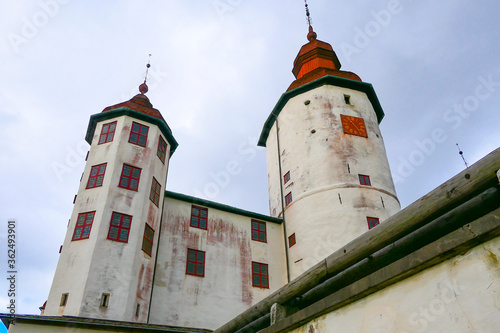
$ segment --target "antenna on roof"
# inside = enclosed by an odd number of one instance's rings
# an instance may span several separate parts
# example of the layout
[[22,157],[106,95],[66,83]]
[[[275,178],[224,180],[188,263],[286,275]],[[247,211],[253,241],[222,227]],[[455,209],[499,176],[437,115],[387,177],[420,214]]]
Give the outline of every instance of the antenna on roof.
[[466,167],[467,168],[469,167],[467,162],[464,156],[463,157],[463,152],[460,148],[458,144],[458,142],[456,145],[459,151],[460,156],[461,156]]
[[145,74],[145,78],[143,83],[139,86],[139,89],[140,93],[144,95],[148,90],[149,89],[146,83],[147,81],[148,73],[150,66],[151,68],[150,62],[151,54],[149,54],[149,57],[147,65],[146,64],[147,69]]
[[304,0],[305,4],[306,13],[307,21],[310,28],[312,25],[312,21],[310,15],[309,9],[308,7],[307,0]]
[[151,68],[150,62],[151,54],[149,54],[148,62],[146,66],[147,68],[144,81],[144,84],[146,84],[148,73],[150,66]]

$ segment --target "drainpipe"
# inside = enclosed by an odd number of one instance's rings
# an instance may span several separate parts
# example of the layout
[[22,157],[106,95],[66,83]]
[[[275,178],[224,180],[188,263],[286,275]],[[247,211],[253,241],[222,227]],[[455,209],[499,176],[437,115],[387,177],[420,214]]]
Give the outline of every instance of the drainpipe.
[[162,226],[163,218],[163,214],[165,210],[165,199],[166,185],[168,177],[168,173],[170,164],[170,156],[171,154],[169,152],[169,158],[167,166],[167,170],[165,178],[165,190],[164,192],[162,210],[160,216],[160,220],[158,230],[158,236],[156,250],[153,272],[153,274],[149,303],[147,319],[146,323],[149,324],[150,318],[150,314],[151,310],[154,285],[156,274],[156,269],[158,261],[158,257],[160,242]]
[[280,186],[281,198],[281,204],[283,223],[284,243],[285,247],[286,263],[287,279],[287,283],[291,282],[290,281],[290,268],[288,248],[287,241],[287,235],[286,226],[284,198],[283,177],[281,159],[281,153],[279,135],[279,124],[277,114],[271,113],[274,117],[276,121],[276,127],[277,147],[278,153],[279,175]]

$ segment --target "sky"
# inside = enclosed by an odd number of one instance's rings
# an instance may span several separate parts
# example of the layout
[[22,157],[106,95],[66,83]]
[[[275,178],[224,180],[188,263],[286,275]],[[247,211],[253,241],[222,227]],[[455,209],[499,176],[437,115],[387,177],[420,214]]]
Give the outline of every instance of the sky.
[[[7,275],[7,221],[16,220],[17,313],[36,314],[47,297],[84,165],[88,145],[84,140],[89,118],[106,107],[130,99],[144,79],[148,54],[152,54],[147,96],[168,122],[179,145],[171,159],[166,189],[269,215],[265,148],[255,146],[263,125],[278,100],[293,80],[293,61],[301,46],[306,43],[307,27],[303,1],[277,0],[142,1],[0,0],[0,182],[0,276]],[[472,164],[499,147],[500,139],[500,30],[498,24],[499,2],[485,0],[471,1],[443,0],[437,1],[309,0],[312,22],[319,39],[332,44],[345,70],[354,72],[373,85],[385,113],[381,129],[401,206],[405,207],[463,170],[465,165],[457,151],[458,142],[468,163]],[[9,286],[5,278],[0,278],[0,312],[7,312]],[[238,173],[225,177],[228,165],[239,165]]]

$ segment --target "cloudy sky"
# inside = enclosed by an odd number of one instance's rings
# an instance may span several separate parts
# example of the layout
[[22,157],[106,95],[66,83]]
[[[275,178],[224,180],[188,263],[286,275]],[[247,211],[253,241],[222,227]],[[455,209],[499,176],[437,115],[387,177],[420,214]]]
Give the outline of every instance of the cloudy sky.
[[[261,213],[268,214],[265,149],[255,146],[264,122],[280,96],[294,79],[291,71],[294,59],[301,46],[306,43],[307,26],[302,0],[229,0],[153,1],[1,0],[0,26],[0,174],[2,187],[0,205],[0,274],[6,275],[7,252],[5,238],[9,218],[17,220],[18,312],[36,314],[47,296],[84,164],[87,145],[84,138],[90,115],[100,112],[106,107],[131,98],[144,78],[148,54],[152,54],[148,97],[168,122],[179,145],[171,160],[167,189],[216,201]],[[381,126],[400,201],[403,208],[465,168],[455,144],[459,143],[470,165],[498,147],[500,142],[500,32],[498,20],[500,5],[494,1],[441,0],[437,1],[309,0],[313,24],[319,39],[331,43],[345,70],[356,72],[365,82],[372,83],[386,114]],[[224,183],[213,180],[236,160],[241,171]],[[0,278],[0,312],[6,312],[7,290],[6,279]]]

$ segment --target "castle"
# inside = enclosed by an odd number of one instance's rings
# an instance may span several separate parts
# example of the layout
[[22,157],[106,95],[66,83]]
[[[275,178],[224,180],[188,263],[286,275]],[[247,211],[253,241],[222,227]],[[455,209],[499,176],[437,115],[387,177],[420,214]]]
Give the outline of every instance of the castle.
[[[82,332],[96,328],[102,331],[203,332],[317,332],[344,331],[353,324],[352,332],[369,331],[372,327],[355,317],[360,313],[371,314],[373,325],[388,332],[434,327],[434,332],[449,328],[438,315],[446,304],[480,303],[483,313],[464,318],[458,315],[452,318],[462,330],[499,327],[500,317],[494,306],[499,288],[498,266],[500,222],[497,172],[500,168],[499,150],[402,212],[397,198],[379,125],[385,115],[372,86],[353,73],[344,71],[332,47],[318,39],[310,24],[307,43],[300,50],[294,62],[293,71],[296,79],[281,97],[265,122],[257,145],[266,147],[270,212],[268,216],[166,190],[169,161],[178,144],[165,119],[147,98],[147,83],[139,85],[140,94],[91,116],[86,135],[90,148],[51,289],[42,316],[18,316],[11,332],[61,332],[71,324]],[[430,301],[425,312],[411,313],[411,300],[401,299],[413,292],[432,294],[435,280],[443,293]],[[463,281],[447,289],[441,277],[457,275]],[[406,326],[397,320],[399,305],[410,318]],[[328,252],[316,250],[326,236],[328,240]]]

